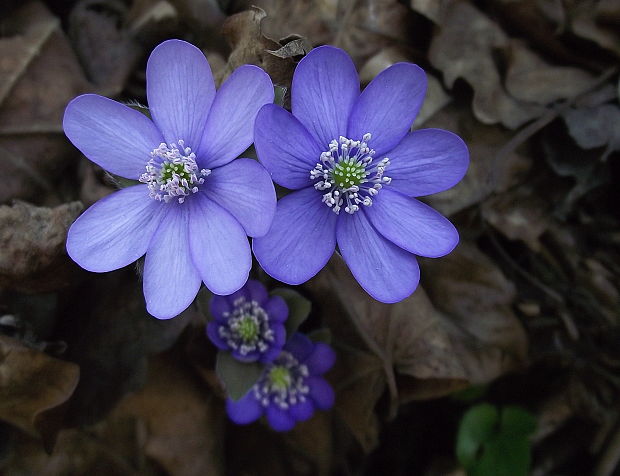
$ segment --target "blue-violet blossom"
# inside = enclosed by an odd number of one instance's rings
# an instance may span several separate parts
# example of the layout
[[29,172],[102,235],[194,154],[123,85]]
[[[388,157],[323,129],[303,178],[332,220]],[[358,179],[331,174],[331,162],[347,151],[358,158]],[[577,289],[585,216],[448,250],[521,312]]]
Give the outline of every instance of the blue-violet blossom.
[[67,251],[74,261],[89,271],[106,272],[126,266],[145,254],[143,288],[148,311],[155,317],[164,319],[176,316],[192,303],[203,281],[215,294],[230,294],[241,288],[247,279],[252,261],[247,235],[256,237],[265,234],[270,225],[275,208],[275,192],[269,175],[259,163],[249,159],[233,160],[253,143],[253,126],[259,107],[273,101],[273,87],[269,76],[257,66],[244,65],[236,69],[216,93],[210,66],[202,52],[191,44],[178,40],[167,40],[155,48],[147,63],[147,97],[152,121],[141,112],[101,96],[90,94],[77,97],[66,108],[63,125],[65,134],[85,156],[111,173],[143,183],[122,189],[100,200],[79,217],[68,232]]
[[360,93],[359,78],[351,58],[342,50],[329,46],[313,49],[296,67],[292,85],[292,114],[277,105],[265,105],[259,113],[255,125],[255,145],[259,159],[271,174],[275,182],[294,191],[279,201],[272,226],[267,234],[253,240],[253,251],[263,269],[274,278],[289,284],[300,284],[309,279],[325,266],[337,245],[342,256],[358,282],[375,299],[388,303],[397,302],[412,294],[419,281],[419,268],[415,256],[440,257],[450,252],[458,243],[458,232],[448,220],[430,207],[412,197],[434,194],[452,187],[464,176],[469,162],[468,151],[463,141],[453,133],[437,129],[409,130],[423,102],[427,83],[424,71],[412,63],[397,63],[383,71]]
[[248,424],[265,415],[270,426],[276,431],[287,431],[293,428],[296,422],[308,420],[316,409],[326,410],[332,407],[334,402],[334,391],[322,375],[332,367],[335,361],[335,353],[328,345],[320,342],[315,343],[302,334],[296,332],[289,340],[281,353],[271,364],[267,364],[259,381],[242,397],[238,400],[227,399],[226,410],[231,420],[238,424]]
[[249,280],[241,289],[229,296],[222,296],[214,295],[210,302],[210,311],[214,319],[207,324],[207,334],[213,344],[221,350],[229,351],[235,359],[244,362],[260,361],[265,363],[273,361],[281,352],[286,340],[286,332],[284,324],[288,316],[288,307],[282,296],[269,296],[266,289],[259,281]]

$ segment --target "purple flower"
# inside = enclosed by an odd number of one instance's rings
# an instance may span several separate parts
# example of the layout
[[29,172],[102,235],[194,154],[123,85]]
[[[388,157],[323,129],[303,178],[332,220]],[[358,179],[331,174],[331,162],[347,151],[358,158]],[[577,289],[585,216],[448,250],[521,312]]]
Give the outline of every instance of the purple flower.
[[286,332],[284,324],[288,316],[288,306],[282,297],[278,296],[269,297],[265,288],[260,282],[249,279],[243,288],[229,296],[213,296],[210,303],[210,310],[214,319],[207,324],[207,334],[215,346],[222,350],[229,351],[238,361],[247,362],[260,361],[265,363],[273,361],[281,352],[286,340]]
[[448,253],[458,244],[458,233],[450,222],[430,207],[412,197],[433,194],[450,188],[464,176],[469,163],[467,147],[459,137],[445,130],[429,129],[408,132],[422,104],[426,88],[425,72],[414,64],[398,63],[381,72],[360,94],[358,74],[350,57],[341,49],[325,46],[314,49],[297,66],[292,83],[292,114],[273,104],[264,106],[258,114],[255,127],[255,144],[259,159],[271,174],[275,182],[294,191],[279,201],[272,226],[267,234],[253,240],[253,250],[262,268],[274,278],[289,284],[302,284],[324,267],[333,253],[336,245],[356,279],[371,296],[382,302],[397,302],[409,296],[416,288],[419,280],[419,269],[415,256],[438,257]]
[[251,255],[247,236],[262,236],[269,228],[275,208],[275,192],[268,173],[255,161],[248,159],[233,160],[252,143],[254,121],[260,106],[273,101],[273,85],[267,74],[258,67],[247,65],[239,67],[216,93],[210,66],[202,52],[191,44],[178,40],[169,40],[156,47],[147,63],[147,95],[152,121],[140,112],[101,96],[89,94],[75,98],[66,109],[63,125],[67,137],[88,158],[113,174],[142,182],[105,197],[82,214],[69,230],[66,249],[74,261],[89,271],[106,272],[126,266],[146,254],[143,287],[148,311],[155,317],[164,319],[176,316],[192,303],[203,281],[216,294],[232,294],[246,282],[251,265]]
[[268,422],[273,429],[279,431],[287,431],[293,428],[296,422],[308,420],[317,408],[323,410],[331,408],[334,402],[334,391],[322,375],[332,367],[335,361],[335,354],[328,345],[320,342],[314,343],[302,334],[296,332],[287,343],[282,352],[271,364],[267,364],[259,381],[242,397],[238,400],[227,399],[226,408],[230,419],[237,424],[249,424],[265,414]]

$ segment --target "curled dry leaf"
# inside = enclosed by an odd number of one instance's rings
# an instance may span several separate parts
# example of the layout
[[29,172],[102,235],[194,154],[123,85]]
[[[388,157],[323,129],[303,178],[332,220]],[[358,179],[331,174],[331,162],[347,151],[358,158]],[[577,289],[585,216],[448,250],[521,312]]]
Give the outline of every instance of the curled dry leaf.
[[14,206],[0,206],[0,286],[24,292],[47,292],[60,289],[68,285],[77,268],[67,255],[65,249],[65,243],[67,230],[83,208],[81,202],[73,202],[53,208],[36,207],[19,201]]
[[[234,69],[244,64],[254,64],[264,69],[271,77],[275,85],[283,86],[289,89],[295,64],[292,59],[298,52],[292,51],[290,56],[286,57],[281,50],[282,45],[274,40],[267,37],[263,34],[261,24],[267,13],[259,7],[253,6],[248,10],[228,17],[222,27],[222,33],[232,48],[226,67],[217,75],[216,80],[220,82],[230,75]],[[274,55],[273,51],[280,51],[280,55]]]
[[0,419],[10,423],[33,435],[41,435],[50,446],[60,428],[60,416],[52,412],[70,398],[78,383],[80,372],[78,365],[51,357],[40,351],[22,345],[19,341],[0,335]]
[[542,109],[538,106],[521,103],[512,97],[504,90],[499,71],[493,60],[495,50],[507,48],[509,40],[502,30],[484,14],[467,2],[457,2],[448,11],[444,22],[432,42],[429,53],[429,59],[434,66],[443,72],[446,85],[451,89],[457,78],[462,78],[470,84],[474,90],[473,111],[476,117],[485,124],[501,123],[509,128],[514,129],[531,119],[541,115]]
[[64,109],[69,100],[88,89],[89,85],[85,78],[57,19],[38,1],[26,2],[9,17],[2,19],[2,29],[11,34],[0,37],[0,146],[1,155],[11,159],[0,162],[0,176],[12,178],[5,182],[0,192],[0,203],[16,198],[42,201],[42,196],[55,196],[59,177],[75,153],[62,134],[61,122]]

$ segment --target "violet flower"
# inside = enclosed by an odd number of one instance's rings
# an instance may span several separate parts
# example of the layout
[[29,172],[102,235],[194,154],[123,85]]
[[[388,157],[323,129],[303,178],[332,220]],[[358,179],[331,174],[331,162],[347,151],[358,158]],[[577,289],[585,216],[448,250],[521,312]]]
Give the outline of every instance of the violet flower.
[[308,420],[316,409],[326,410],[332,407],[334,402],[334,391],[322,375],[332,367],[335,361],[335,354],[328,345],[320,342],[314,343],[303,334],[295,333],[286,344],[283,351],[271,364],[267,364],[261,378],[243,397],[236,401],[229,398],[226,402],[227,413],[232,421],[238,424],[248,424],[265,415],[270,426],[276,431],[287,431],[293,428],[296,422]]
[[89,271],[106,272],[126,266],[145,254],[143,287],[148,311],[156,317],[164,319],[176,316],[192,303],[203,281],[215,294],[232,294],[246,282],[252,261],[247,236],[260,236],[268,231],[275,208],[275,192],[268,173],[255,161],[248,159],[233,160],[252,143],[254,119],[261,106],[273,100],[273,85],[267,74],[257,66],[239,66],[216,93],[210,67],[203,53],[191,44],[178,40],[168,40],[154,48],[147,65],[147,95],[152,121],[136,110],[101,96],[89,94],[76,97],[66,108],[63,125],[67,137],[90,160],[116,175],[142,182],[113,193],[96,203],[77,219],[68,232],[67,251],[74,261]]
[[210,311],[214,319],[207,324],[207,334],[213,344],[221,350],[228,351],[238,360],[244,362],[260,361],[265,363],[273,361],[281,352],[286,340],[286,332],[284,324],[288,316],[288,307],[282,296],[269,296],[266,289],[260,282],[253,280],[248,280],[244,287],[230,296],[213,296],[210,302]]
[[264,106],[258,114],[255,127],[255,145],[259,159],[271,174],[275,182],[294,191],[279,201],[272,226],[267,234],[253,240],[253,251],[263,269],[274,278],[289,284],[301,284],[313,276],[327,264],[337,244],[342,255],[357,281],[375,299],[388,303],[397,302],[412,294],[419,281],[419,269],[415,256],[440,257],[450,252],[458,244],[458,232],[448,220],[430,207],[412,197],[434,194],[452,187],[464,176],[469,163],[467,147],[459,137],[445,130],[429,129],[408,132],[422,104],[426,88],[426,76],[422,69],[411,63],[398,63],[381,72],[360,94],[358,74],[350,57],[342,50],[327,45],[313,50],[297,65],[292,82],[292,114],[273,104]]

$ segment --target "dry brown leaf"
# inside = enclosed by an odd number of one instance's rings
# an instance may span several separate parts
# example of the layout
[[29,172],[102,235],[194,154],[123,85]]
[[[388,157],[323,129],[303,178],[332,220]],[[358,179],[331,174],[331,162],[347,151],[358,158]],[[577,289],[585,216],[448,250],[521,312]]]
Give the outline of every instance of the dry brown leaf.
[[537,194],[535,188],[529,185],[522,185],[512,190],[492,197],[481,204],[482,216],[501,233],[511,240],[520,240],[524,242],[534,251],[540,251],[541,247],[539,239],[551,224],[552,219],[550,215],[550,203]]
[[207,393],[191,372],[178,357],[168,354],[158,356],[151,360],[149,376],[146,386],[141,390],[126,397],[110,415],[109,420],[113,421],[130,417],[142,422],[145,430],[144,450],[145,454],[156,461],[172,476],[189,476],[218,475],[223,474],[223,441],[222,437],[224,421],[221,405],[214,396]]
[[66,105],[74,96],[86,91],[89,87],[68,42],[61,29],[59,21],[39,2],[27,2],[3,21],[10,26],[11,35],[0,37],[0,55],[2,59],[0,67],[0,153],[11,160],[3,160],[0,166],[0,175],[11,178],[1,189],[0,204],[14,197],[42,202],[42,192],[59,200],[56,191],[58,179],[75,152],[62,135],[61,119]]
[[506,89],[516,99],[541,105],[547,105],[558,100],[572,98],[582,93],[592,86],[594,79],[592,75],[579,68],[563,66],[551,66],[522,43],[517,41],[512,41],[510,45],[510,63],[506,78]]
[[277,51],[283,46],[274,40],[267,37],[263,34],[261,24],[267,15],[265,11],[260,8],[252,6],[249,10],[228,17],[222,27],[222,33],[232,48],[226,67],[216,75],[216,81],[220,82],[230,75],[234,69],[244,64],[254,64],[264,69],[270,76],[274,84],[289,89],[295,65],[291,57],[284,58],[273,55],[269,51]]
[[[512,137],[513,133],[498,125],[491,126],[482,124],[474,118],[470,111],[452,104],[448,104],[424,123],[424,127],[433,127],[449,130],[459,135],[464,140],[468,147],[470,155],[470,165],[464,178],[454,187],[441,193],[425,197],[424,200],[445,215],[451,215],[481,201],[494,191],[503,192],[521,182],[531,167],[532,158],[514,152],[507,155],[501,164],[496,163],[495,159],[499,151]],[[497,183],[489,180],[493,171],[497,179]]]
[[451,334],[454,353],[459,356],[461,363],[466,369],[469,381],[476,384],[485,383],[524,364],[527,354],[527,337],[521,324],[512,311],[511,306],[516,296],[514,284],[506,278],[497,266],[473,244],[462,241],[452,253],[438,260],[423,260],[422,265],[422,273],[427,292],[437,309],[449,317],[445,321]]
[[454,0],[410,0],[410,4],[411,8],[436,23],[441,25],[448,10],[454,2]]
[[74,392],[79,380],[80,370],[76,364],[51,357],[40,351],[25,346],[18,341],[0,334],[0,419],[10,423],[33,435],[40,435],[51,445],[60,426],[61,420],[53,411],[68,400]]
[[77,268],[66,254],[65,245],[67,230],[83,208],[81,202],[73,202],[53,208],[37,207],[18,201],[14,206],[0,206],[0,286],[24,292],[47,292],[60,289],[68,285]]
[[127,78],[143,53],[143,47],[134,39],[134,33],[128,29],[127,18],[130,10],[125,3],[114,0],[86,0],[77,3],[71,12],[69,19],[69,35],[76,53],[90,81],[105,90],[105,94],[112,96],[120,93],[124,87]]
[[503,87],[499,71],[493,60],[495,50],[506,48],[508,44],[508,38],[500,28],[485,15],[468,2],[457,2],[449,9],[444,22],[432,42],[429,53],[429,59],[434,66],[443,72],[446,85],[451,89],[457,78],[464,78],[474,89],[473,110],[476,117],[485,124],[494,124],[499,122],[512,129],[516,128],[542,113],[542,109],[538,106],[521,103],[506,93]]

